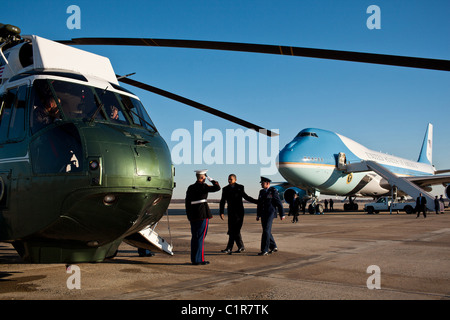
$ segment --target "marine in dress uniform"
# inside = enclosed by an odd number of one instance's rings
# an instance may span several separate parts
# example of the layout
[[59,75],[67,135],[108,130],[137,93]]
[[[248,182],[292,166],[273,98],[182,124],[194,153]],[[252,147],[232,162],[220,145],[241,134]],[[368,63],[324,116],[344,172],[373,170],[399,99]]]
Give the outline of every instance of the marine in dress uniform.
[[236,183],[236,177],[234,174],[230,174],[228,178],[229,184],[222,189],[222,195],[219,206],[221,219],[224,220],[224,213],[225,203],[227,203],[228,225],[228,230],[229,240],[226,249],[221,251],[226,253],[231,254],[234,243],[236,243],[237,247],[236,253],[239,253],[245,250],[243,240],[240,232],[244,221],[244,213],[243,198],[248,201],[253,203],[257,203],[257,200],[247,195],[244,190],[244,186]]
[[204,260],[204,242],[207,234],[209,221],[212,217],[207,201],[208,192],[216,192],[220,190],[220,186],[218,182],[214,180],[211,181],[213,185],[212,186],[205,183],[207,170],[196,170],[197,181],[188,187],[185,200],[186,213],[191,226],[191,232],[192,236],[191,241],[191,261],[193,265],[205,264],[209,264],[209,262]]
[[263,230],[261,240],[261,252],[257,255],[266,255],[278,251],[277,246],[271,232],[273,219],[277,217],[277,210],[282,221],[285,218],[283,206],[277,190],[269,185],[271,180],[261,176],[261,183],[262,189],[259,194],[257,208],[257,221],[261,220],[262,228]]

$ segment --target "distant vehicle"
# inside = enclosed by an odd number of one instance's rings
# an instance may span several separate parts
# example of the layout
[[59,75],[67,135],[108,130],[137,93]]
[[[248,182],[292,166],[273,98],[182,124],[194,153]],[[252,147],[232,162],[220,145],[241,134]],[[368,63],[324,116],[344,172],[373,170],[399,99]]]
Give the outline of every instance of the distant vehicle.
[[375,202],[368,203],[364,205],[364,210],[369,214],[377,213],[381,211],[390,211],[392,207],[392,211],[397,211],[404,210],[408,214],[413,214],[415,206],[415,201],[405,202],[407,201],[396,201],[395,199],[393,202],[391,197],[381,197]]

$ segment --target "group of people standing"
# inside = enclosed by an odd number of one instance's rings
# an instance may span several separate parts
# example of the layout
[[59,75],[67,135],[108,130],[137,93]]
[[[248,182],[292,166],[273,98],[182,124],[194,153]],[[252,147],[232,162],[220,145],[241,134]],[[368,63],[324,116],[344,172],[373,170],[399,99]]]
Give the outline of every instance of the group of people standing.
[[[420,213],[422,213],[424,217],[425,218],[426,218],[427,208],[426,204],[427,204],[426,196],[425,198],[421,192],[418,197],[416,199],[416,208],[417,214],[416,218],[420,217]],[[444,213],[445,203],[443,198],[441,194],[441,196],[438,200],[438,198],[436,195],[434,201],[434,205],[435,213],[437,214]]]
[[[224,215],[225,204],[227,204],[228,221],[228,234],[229,238],[226,248],[221,252],[231,254],[235,242],[237,246],[237,253],[243,252],[245,249],[240,231],[242,227],[244,218],[244,212],[243,199],[255,204],[257,204],[257,221],[261,220],[262,229],[261,246],[261,250],[258,255],[263,256],[267,255],[278,250],[276,243],[271,232],[273,219],[279,214],[281,220],[285,220],[285,216],[282,203],[277,190],[270,186],[271,180],[262,176],[260,182],[262,188],[259,193],[258,199],[254,199],[246,194],[244,186],[237,183],[236,175],[230,174],[228,178],[229,184],[222,189],[222,196],[220,202],[220,216],[223,221]],[[209,221],[212,217],[207,201],[208,193],[220,191],[221,187],[217,181],[209,178],[206,174],[207,170],[196,170],[196,182],[188,187],[185,200],[186,213],[191,226],[191,261],[193,265],[205,265],[210,263],[205,260],[204,243],[207,234]],[[209,179],[212,185],[205,184],[206,179]]]

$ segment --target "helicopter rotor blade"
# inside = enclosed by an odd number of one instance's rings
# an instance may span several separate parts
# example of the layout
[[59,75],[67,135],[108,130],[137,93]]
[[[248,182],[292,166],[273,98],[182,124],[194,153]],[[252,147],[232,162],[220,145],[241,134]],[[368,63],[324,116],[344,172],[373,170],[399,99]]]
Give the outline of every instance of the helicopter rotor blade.
[[413,57],[346,51],[285,46],[243,43],[212,41],[169,39],[137,38],[76,38],[67,41],[65,40],[57,42],[69,45],[109,45],[142,46],[171,47],[221,50],[270,54],[317,58],[347,61],[407,67],[446,71],[450,71],[450,60],[445,60]]
[[232,122],[266,135],[270,137],[278,136],[279,134],[271,131],[249,122],[213,108],[192,100],[147,84],[131,79],[127,77],[123,77],[116,75],[119,81],[132,86],[157,94],[176,101],[190,106],[209,113]]

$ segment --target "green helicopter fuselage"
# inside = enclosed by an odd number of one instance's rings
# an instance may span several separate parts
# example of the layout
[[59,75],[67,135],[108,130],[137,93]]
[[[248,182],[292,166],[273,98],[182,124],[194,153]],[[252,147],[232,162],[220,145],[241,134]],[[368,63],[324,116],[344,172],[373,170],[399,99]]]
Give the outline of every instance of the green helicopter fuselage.
[[121,87],[111,83],[100,86],[77,74],[33,71],[16,76],[1,93],[0,139],[0,241],[10,241],[24,259],[34,262],[61,262],[102,261],[105,257],[112,256],[123,239],[159,221],[166,211],[171,199],[174,182],[170,153],[166,144],[156,129],[141,103],[135,96]]

